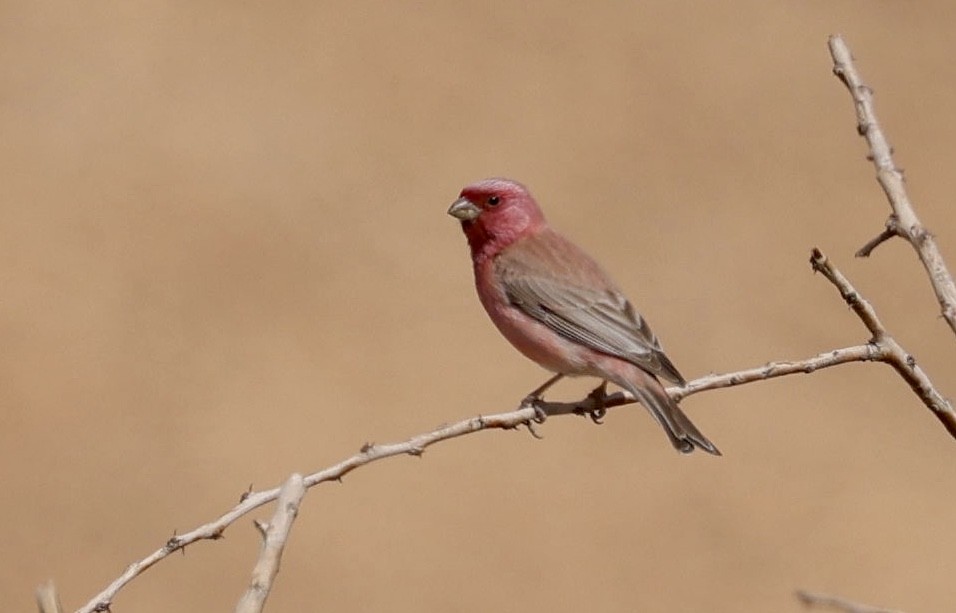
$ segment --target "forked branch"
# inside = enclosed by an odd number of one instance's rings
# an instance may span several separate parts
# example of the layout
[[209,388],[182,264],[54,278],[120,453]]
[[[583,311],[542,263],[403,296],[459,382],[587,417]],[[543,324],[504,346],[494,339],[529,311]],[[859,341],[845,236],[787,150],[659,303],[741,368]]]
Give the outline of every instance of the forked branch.
[[880,234],[866,243],[856,254],[861,257],[868,257],[877,246],[896,235],[905,238],[913,246],[926,270],[941,308],[942,315],[952,330],[956,334],[956,286],[936,243],[934,236],[924,227],[917,216],[906,191],[903,172],[897,168],[892,157],[892,150],[881,128],[874,110],[872,89],[863,82],[854,65],[851,52],[840,36],[831,36],[828,42],[834,65],[833,72],[847,88],[853,100],[856,112],[858,133],[866,139],[870,151],[869,158],[876,168],[877,178],[893,210]]
[[[886,331],[872,307],[829,262],[819,250],[813,249],[811,265],[837,287],[844,299],[864,323],[873,337],[865,344],[825,352],[800,361],[778,361],[756,368],[725,374],[714,374],[691,381],[683,388],[669,388],[668,392],[677,400],[696,393],[801,373],[807,373],[851,362],[881,361],[893,366],[925,404],[943,423],[952,436],[956,436],[956,417],[951,406],[939,393],[915,362]],[[402,442],[386,444],[365,443],[359,452],[335,465],[302,477],[302,484],[306,489],[330,481],[339,481],[353,470],[376,461],[402,455],[421,456],[426,448],[437,443],[484,430],[499,429],[507,430],[525,426],[532,431],[538,418],[536,408],[524,405],[513,411],[471,418],[418,435]],[[246,514],[277,499],[281,490],[275,489],[244,494],[237,505],[218,518],[187,533],[171,537],[164,545],[141,560],[134,562],[114,581],[76,613],[89,613],[108,610],[117,593],[126,585],[159,561],[197,541],[219,539],[227,527]],[[600,408],[608,408],[636,402],[628,393],[618,392],[607,397],[599,408],[597,398],[589,397],[579,402],[542,402],[537,406],[550,416],[575,413],[588,414]]]
[[306,491],[301,474],[294,473],[280,489],[276,508],[271,521],[267,524],[256,521],[255,524],[262,537],[262,547],[252,574],[252,578],[249,586],[235,609],[236,613],[261,613],[279,569],[280,562],[293,522],[296,518],[301,501]]

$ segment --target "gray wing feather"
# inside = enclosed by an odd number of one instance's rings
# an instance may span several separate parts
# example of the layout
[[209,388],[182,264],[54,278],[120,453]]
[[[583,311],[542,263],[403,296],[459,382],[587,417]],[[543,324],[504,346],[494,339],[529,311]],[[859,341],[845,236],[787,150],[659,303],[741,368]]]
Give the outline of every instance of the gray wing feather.
[[684,379],[664,353],[658,340],[644,320],[625,297],[615,290],[602,290],[563,282],[559,285],[525,268],[520,275],[504,275],[500,277],[509,300],[514,306],[566,338],[598,351],[624,359],[656,375],[673,382],[683,384]]

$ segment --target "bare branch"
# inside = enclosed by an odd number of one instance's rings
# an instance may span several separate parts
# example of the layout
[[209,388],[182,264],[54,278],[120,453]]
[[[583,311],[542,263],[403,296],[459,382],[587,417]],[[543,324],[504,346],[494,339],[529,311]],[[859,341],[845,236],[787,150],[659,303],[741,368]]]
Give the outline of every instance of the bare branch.
[[[303,482],[307,489],[324,482],[338,481],[353,470],[372,462],[399,455],[420,456],[428,446],[446,440],[488,429],[512,429],[531,423],[535,418],[535,410],[529,406],[515,411],[495,415],[474,417],[411,438],[403,442],[379,445],[367,442],[359,452],[337,464],[304,477]],[[121,575],[85,605],[78,609],[76,613],[91,613],[107,610],[118,592],[129,583],[159,561],[197,541],[219,539],[227,527],[248,513],[277,499],[280,492],[279,488],[256,492],[244,492],[237,505],[216,519],[189,532],[171,537],[164,545],[144,558],[129,565]]]
[[831,36],[828,42],[834,65],[833,72],[848,89],[855,105],[858,133],[866,139],[870,150],[869,157],[875,166],[878,180],[893,210],[885,230],[878,236],[867,243],[856,255],[867,257],[876,246],[895,235],[906,238],[916,251],[928,274],[943,315],[952,330],[956,334],[956,286],[932,235],[920,222],[906,192],[903,172],[896,167],[892,157],[892,151],[881,129],[874,110],[872,90],[864,83],[855,68],[850,50],[840,36]]
[[252,573],[252,579],[248,589],[239,602],[236,608],[236,613],[261,613],[278,571],[283,550],[302,499],[306,491],[302,476],[295,472],[281,488],[273,517],[267,525],[256,522],[256,526],[261,532],[263,539],[261,552]]
[[873,336],[871,343],[878,349],[879,357],[873,359],[890,364],[910,386],[914,392],[942,423],[952,437],[956,438],[956,413],[950,403],[937,391],[928,377],[918,365],[912,355],[906,352],[893,337],[889,335],[870,303],[861,296],[820,250],[815,248],[812,252],[810,261],[814,270],[822,274],[839,289],[842,297],[864,323]]
[[847,613],[903,613],[899,611],[871,606],[850,601],[843,598],[824,594],[811,592],[804,590],[798,590],[795,594],[798,600],[808,608],[826,608]]
[[[691,381],[683,388],[668,388],[668,393],[678,401],[692,394],[795,374],[807,373],[851,362],[881,361],[891,365],[903,377],[926,406],[930,408],[951,434],[956,438],[956,415],[950,405],[936,390],[912,357],[887,333],[872,307],[817,248],[811,254],[811,265],[837,287],[844,299],[865,324],[872,336],[870,343],[829,351],[803,360],[772,362],[760,367],[726,374],[713,374]],[[592,396],[577,402],[539,402],[534,406],[524,403],[515,411],[471,418],[418,435],[402,442],[386,444],[365,443],[358,453],[335,465],[306,476],[302,481],[306,489],[325,482],[339,481],[350,472],[369,463],[400,455],[421,456],[427,447],[440,442],[489,429],[514,429],[526,425],[534,435],[533,424],[539,420],[539,412],[551,416],[570,414],[588,415],[600,410],[636,402],[627,392],[617,392],[606,397],[602,402]],[[115,595],[127,584],[154,564],[173,553],[199,540],[220,538],[227,527],[251,511],[276,499],[281,491],[277,488],[259,492],[245,492],[236,506],[218,518],[187,533],[171,537],[165,545],[141,560],[130,565],[122,575],[76,612],[91,613],[108,609]]]
[[698,392],[735,386],[792,374],[809,374],[822,369],[852,362],[879,361],[880,357],[879,352],[873,344],[866,344],[828,351],[800,361],[776,361],[757,368],[726,374],[706,376],[690,382],[683,388],[669,388],[668,392],[678,401]]

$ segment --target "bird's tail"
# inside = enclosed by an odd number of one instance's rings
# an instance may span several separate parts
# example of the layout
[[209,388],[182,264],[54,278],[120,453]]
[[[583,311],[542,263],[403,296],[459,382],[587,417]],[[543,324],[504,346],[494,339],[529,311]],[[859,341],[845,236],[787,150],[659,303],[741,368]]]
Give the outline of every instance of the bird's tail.
[[659,380],[652,375],[640,369],[635,369],[639,371],[638,381],[617,382],[634,396],[652,415],[664,429],[674,447],[682,453],[690,453],[697,447],[714,455],[722,455],[715,445],[693,424],[689,418],[670,397]]

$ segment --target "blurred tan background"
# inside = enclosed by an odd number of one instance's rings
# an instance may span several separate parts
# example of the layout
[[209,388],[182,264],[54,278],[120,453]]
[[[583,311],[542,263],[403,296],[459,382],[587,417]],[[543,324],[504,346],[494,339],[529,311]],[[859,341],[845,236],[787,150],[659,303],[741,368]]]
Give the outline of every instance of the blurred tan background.
[[[948,395],[956,393],[956,349],[912,250],[897,240],[866,261],[851,254],[880,230],[889,211],[858,138],[848,94],[831,74],[826,36],[843,32],[877,98],[877,106],[922,217],[956,266],[956,177],[950,162],[956,139],[956,7],[950,2],[688,2],[420,3],[32,2],[0,2],[0,208],[0,461],[5,502],[0,509],[0,587],[6,610],[31,610],[34,585],[53,576],[69,610],[87,601],[135,559],[231,507],[250,483],[259,490],[339,461],[368,441],[391,442],[474,414],[508,410],[546,375],[499,338],[475,297],[464,238],[445,210],[463,184],[491,175],[513,176],[531,186],[553,221],[599,258],[640,306],[687,377],[798,358],[866,340],[865,330],[807,261],[810,246],[821,246],[876,305],[889,327]],[[306,496],[269,611],[799,611],[791,591],[805,587],[915,612],[954,610],[956,445],[891,370],[881,365],[853,365],[689,398],[683,406],[726,455],[679,457],[643,409],[614,410],[602,428],[576,418],[553,419],[538,442],[523,432],[481,434],[369,467]],[[119,595],[114,611],[229,610],[240,597],[259,546],[249,517],[216,542],[199,544],[157,566]],[[571,399],[593,382],[562,384],[552,396]]]

